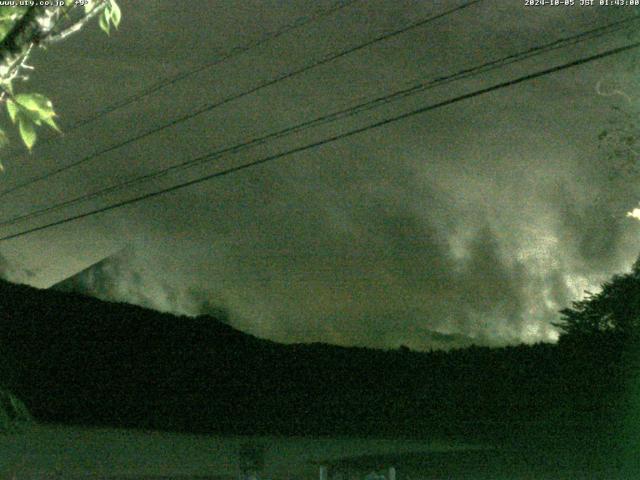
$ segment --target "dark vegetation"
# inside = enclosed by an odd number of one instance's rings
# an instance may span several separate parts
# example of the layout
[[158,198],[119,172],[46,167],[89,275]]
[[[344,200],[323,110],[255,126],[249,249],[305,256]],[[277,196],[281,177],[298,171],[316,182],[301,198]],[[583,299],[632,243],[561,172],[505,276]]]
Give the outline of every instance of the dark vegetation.
[[[406,348],[387,351],[316,344],[284,345],[252,337],[210,317],[177,317],[126,304],[110,303],[84,296],[0,282],[0,333],[2,358],[1,373],[4,385],[22,399],[38,421],[180,431],[261,434],[350,434],[384,436],[457,436],[469,440],[487,437],[508,442],[574,438],[611,446],[619,436],[633,398],[630,392],[636,369],[636,340],[629,320],[640,311],[635,299],[640,297],[640,283],[637,265],[631,275],[615,277],[603,293],[564,311],[560,325],[566,331],[558,344],[523,345],[501,348],[473,347],[454,351],[414,352]],[[608,315],[607,322],[593,322],[590,330],[582,325],[597,315]],[[620,294],[630,302],[626,308],[606,297]]]

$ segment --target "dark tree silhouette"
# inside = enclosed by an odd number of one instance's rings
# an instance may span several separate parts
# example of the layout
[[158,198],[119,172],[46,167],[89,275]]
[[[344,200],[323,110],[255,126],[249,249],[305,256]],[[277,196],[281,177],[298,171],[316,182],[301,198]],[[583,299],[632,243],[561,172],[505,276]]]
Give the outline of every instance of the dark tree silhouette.
[[587,291],[587,297],[582,300],[573,302],[572,307],[561,310],[561,320],[553,325],[561,329],[563,338],[580,338],[600,336],[614,336],[626,340],[638,337],[640,322],[640,257],[634,264],[631,272],[620,275],[615,275],[608,281],[603,284],[600,292],[596,294]]

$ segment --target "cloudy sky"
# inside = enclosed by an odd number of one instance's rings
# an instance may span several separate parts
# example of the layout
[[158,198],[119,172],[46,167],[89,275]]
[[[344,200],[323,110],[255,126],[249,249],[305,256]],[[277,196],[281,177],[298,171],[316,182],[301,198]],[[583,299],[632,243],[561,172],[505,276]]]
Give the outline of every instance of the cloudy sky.
[[[106,257],[100,295],[191,315],[217,308],[228,309],[233,325],[254,334],[284,342],[315,341],[379,347],[448,348],[473,342],[486,345],[555,340],[556,312],[610,275],[628,269],[640,251],[640,222],[624,215],[640,201],[633,145],[624,147],[613,135],[597,140],[604,129],[619,137],[636,131],[640,87],[637,49],[457,103],[152,199],[0,243],[4,275],[44,288]],[[465,3],[461,1],[358,0],[323,16],[336,4],[330,0],[216,0],[193,2],[121,0],[123,18],[120,30],[107,37],[95,25],[31,58],[36,71],[22,89],[44,92],[54,100],[64,135],[42,135],[31,156],[14,147],[4,159],[6,171],[0,179],[1,220],[25,214],[417,84],[636,15],[633,7],[524,7],[522,0],[485,0],[425,25],[291,77],[24,188],[2,195],[6,190],[177,118],[384,34]],[[260,145],[20,223],[0,227],[3,236],[77,214],[313,142],[427,105],[635,41],[631,28],[429,90],[365,112]],[[194,71],[238,47],[250,45],[310,15],[320,17],[78,128],[72,125],[164,79]]]

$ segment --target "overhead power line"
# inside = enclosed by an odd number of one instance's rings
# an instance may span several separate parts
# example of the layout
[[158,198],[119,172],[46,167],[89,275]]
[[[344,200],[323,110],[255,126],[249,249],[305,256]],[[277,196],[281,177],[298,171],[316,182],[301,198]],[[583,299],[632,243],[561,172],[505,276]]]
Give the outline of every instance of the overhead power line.
[[[86,118],[80,120],[64,129],[64,133],[68,134],[126,106],[141,100],[163,89],[208,69],[224,63],[251,50],[276,39],[288,33],[343,9],[362,0],[344,0],[334,4],[327,9],[319,10],[308,16],[302,16],[274,32],[267,33],[257,40],[244,45],[235,47],[220,55],[212,61],[183,72],[169,78],[163,79],[151,85],[137,93],[110,105]],[[38,178],[27,181],[25,185],[18,185],[0,193],[1,196],[22,188],[33,181],[37,182]],[[51,136],[38,142],[40,146],[46,145],[58,139],[60,136]],[[63,17],[59,16],[58,21]]]
[[339,52],[329,55],[295,70],[285,73],[242,92],[233,95],[200,108],[192,112],[173,119],[168,122],[86,156],[76,161],[53,170],[10,188],[0,193],[0,198],[38,182],[47,179],[92,160],[100,156],[141,140],[149,136],[172,127],[229,103],[296,76],[376,44],[390,39],[467,8],[485,0],[470,0],[463,4],[410,24],[400,29],[386,33],[366,42]]
[[558,49],[603,36],[629,27],[632,22],[640,21],[638,17],[615,22],[581,33],[559,39],[543,45],[536,46],[445,76],[440,77],[385,95],[373,99],[348,108],[339,110],[296,125],[233,145],[208,154],[204,159],[200,157],[192,159],[113,185],[31,212],[14,216],[0,222],[0,227],[14,224],[41,216],[67,207],[144,183],[174,172],[210,162],[230,153],[237,153],[245,149],[328,123],[352,116],[395,101],[459,80],[472,77]]
[[545,69],[452,98],[434,104],[428,105],[355,129],[345,132],[314,142],[250,162],[220,171],[188,181],[99,208],[15,233],[0,237],[0,241],[5,241],[74,221],[162,195],[210,180],[225,176],[288,156],[315,148],[371,130],[385,126],[413,116],[421,114],[469,99],[574,67],[640,47],[640,41],[585,57],[557,66]]
[[[88,117],[80,120],[65,129],[65,134],[85,126],[111,113],[151,95],[167,87],[171,86],[210,68],[217,66],[262,45],[274,40],[290,32],[303,27],[320,19],[348,7],[361,0],[345,0],[336,3],[325,9],[319,10],[312,14],[299,17],[292,22],[273,32],[268,33],[257,40],[231,49],[227,52],[221,54],[214,60],[177,74],[169,78],[158,81],[137,93],[110,105]],[[53,137],[52,140],[58,137]]]

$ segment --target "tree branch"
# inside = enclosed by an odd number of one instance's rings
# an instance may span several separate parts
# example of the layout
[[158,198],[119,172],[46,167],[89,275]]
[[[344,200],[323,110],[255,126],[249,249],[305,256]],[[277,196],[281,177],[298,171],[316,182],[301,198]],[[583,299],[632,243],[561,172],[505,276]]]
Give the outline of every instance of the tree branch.
[[33,42],[26,50],[19,59],[17,59],[7,73],[7,77],[3,79],[5,84],[9,84],[13,79],[17,77],[21,68],[26,68],[26,62],[29,55],[34,45]]
[[70,26],[63,30],[55,34],[50,34],[39,43],[46,45],[56,43],[65,39],[69,36],[81,30],[90,20],[94,18],[105,9],[107,5],[107,1],[103,1],[95,7],[89,12],[83,15],[80,19]]
[[107,4],[106,0],[100,0],[93,9],[85,14],[69,27],[56,34],[53,33],[63,11],[58,7],[30,6],[0,43],[0,82],[5,84],[17,76],[33,45],[43,45],[61,40],[78,31],[87,23],[106,8]]
[[53,26],[53,18],[56,16],[57,7],[49,7],[31,6],[27,11],[0,43],[0,80],[5,81],[12,75],[16,74],[15,70],[25,59],[29,51],[34,44],[38,44]]

